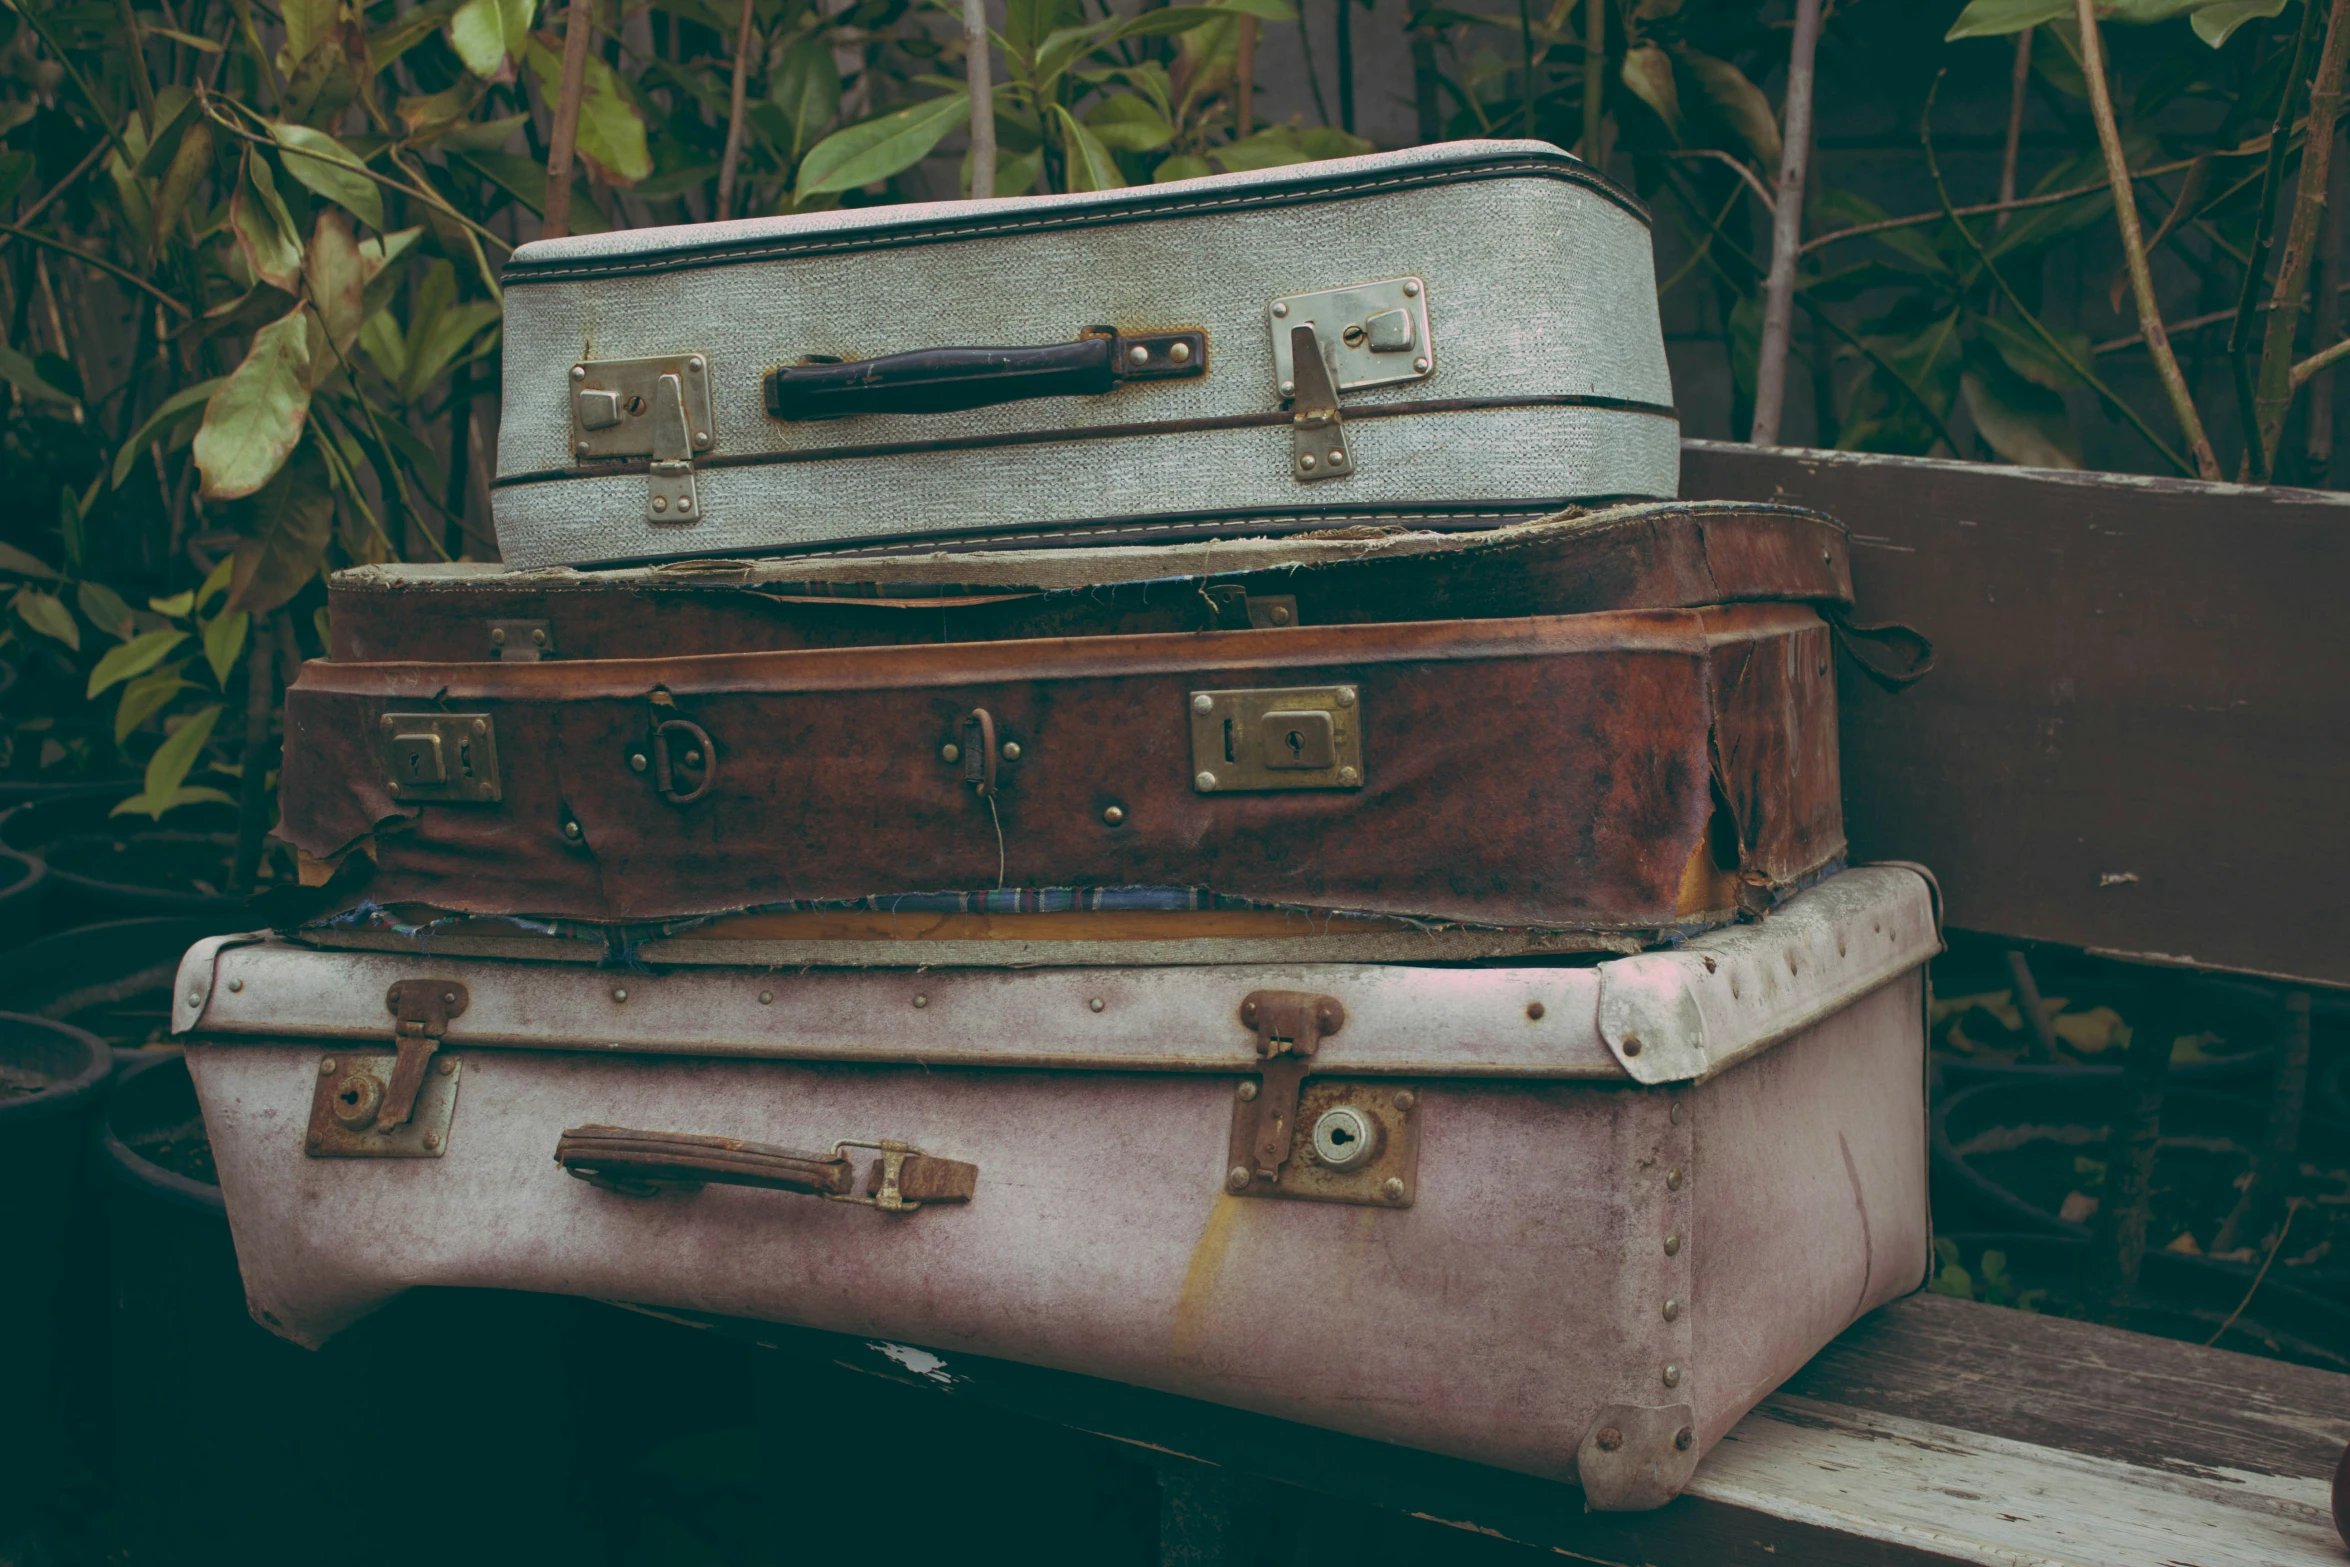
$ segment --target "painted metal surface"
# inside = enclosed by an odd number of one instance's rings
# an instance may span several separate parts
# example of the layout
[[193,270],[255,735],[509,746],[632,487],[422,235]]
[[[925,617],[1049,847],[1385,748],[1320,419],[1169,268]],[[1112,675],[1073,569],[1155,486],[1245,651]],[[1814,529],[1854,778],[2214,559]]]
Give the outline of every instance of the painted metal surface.
[[[861,1009],[864,1029],[906,1062],[661,1057],[572,1031],[544,988],[518,984],[510,1021],[539,1048],[482,1048],[453,1023],[449,1044],[466,1046],[466,1090],[439,1160],[311,1160],[298,1147],[327,1028],[342,1028],[353,955],[233,948],[190,1052],[255,1315],[280,1334],[315,1344],[404,1289],[429,1284],[570,1292],[866,1334],[1070,1369],[1563,1480],[1578,1476],[1578,1452],[1611,1424],[1637,1448],[1582,1477],[1594,1506],[1651,1507],[1676,1488],[1708,1444],[1855,1316],[1916,1286],[1926,1264],[1922,981],[1931,932],[1899,973],[1866,984],[1856,960],[1847,1003],[1741,1060],[1739,1039],[1707,1037],[1729,1065],[1699,1083],[1632,1084],[1594,1035],[1604,971],[1537,971],[1577,986],[1580,1008],[1554,1014],[1608,1081],[1462,1073],[1416,1076],[1417,1183],[1408,1207],[1239,1200],[1225,1189],[1235,1085],[1255,1067],[1254,1035],[1218,1013],[1267,977],[1182,969],[1161,982],[1205,995],[1195,1026],[1232,1045],[1168,1072],[1137,1051],[1124,1070],[1036,1070],[1026,1010],[962,1019],[959,1055],[906,1049],[905,1028],[939,1003]],[[815,1149],[878,1132],[986,1171],[967,1202],[899,1216],[728,1185],[636,1198],[569,1179],[553,1157],[565,1130],[606,1124]],[[1431,969],[1368,971],[1316,1070],[1353,1073],[1355,1048],[1470,991],[1529,1019],[1524,974]],[[644,996],[645,978],[507,964],[625,1013]],[[1922,906],[1922,886],[1905,872],[1848,872],[1887,917]],[[467,965],[468,1028],[500,1016],[488,965]],[[1452,1029],[1424,1020],[1416,1056],[1439,1055]],[[941,987],[956,975],[897,975],[881,982]],[[298,997],[290,978],[307,965],[322,982]],[[1025,975],[985,975],[999,997]]]

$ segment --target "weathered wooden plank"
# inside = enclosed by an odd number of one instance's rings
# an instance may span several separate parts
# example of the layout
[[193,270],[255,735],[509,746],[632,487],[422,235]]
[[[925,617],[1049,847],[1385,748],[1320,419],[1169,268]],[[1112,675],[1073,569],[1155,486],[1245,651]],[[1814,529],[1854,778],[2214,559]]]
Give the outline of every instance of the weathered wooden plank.
[[[1091,1432],[1148,1451],[1163,1465],[1207,1464],[1249,1481],[1273,1481],[1622,1567],[1910,1567],[1919,1563],[2077,1564],[2081,1567],[2339,1567],[2325,1499],[2333,1466],[2350,1432],[2350,1377],[1932,1296],[1912,1296],[1858,1324],[1707,1457],[1685,1496],[1654,1514],[1587,1514],[1575,1488],[1208,1404],[1061,1372],[782,1327],[661,1313],[932,1393]],[[1213,1528],[1185,1515],[1182,1538],[1212,1540]],[[1186,1510],[1205,1480],[1178,1469]]]
[[1846,670],[1842,690],[1847,829],[1857,857],[1917,859],[1942,877],[1952,925],[2144,957],[2350,985],[2350,952],[2338,910],[2350,872],[2350,813],[2341,809],[2341,780],[2350,774],[2350,621],[2339,601],[2350,572],[2350,495],[1702,442],[1684,443],[1684,496],[1789,501],[1838,515],[1853,531],[1852,567],[1860,619],[1908,622],[1936,642],[1938,668],[1910,691],[1890,696]]

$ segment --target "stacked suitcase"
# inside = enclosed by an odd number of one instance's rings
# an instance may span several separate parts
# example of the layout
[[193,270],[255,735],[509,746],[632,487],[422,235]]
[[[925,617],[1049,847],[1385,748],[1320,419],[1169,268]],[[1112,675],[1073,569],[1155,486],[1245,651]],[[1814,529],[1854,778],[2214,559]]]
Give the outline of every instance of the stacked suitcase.
[[311,1344],[423,1282],[572,1292],[800,1323],[1060,1366],[1578,1482],[1597,1508],[1659,1506],[1745,1410],[1857,1315],[1917,1285],[1926,1263],[1921,966],[1937,939],[1925,881],[1904,868],[1844,869],[1832,654],[1850,588],[1840,527],[1792,508],[1672,502],[1674,437],[1642,213],[1576,161],[1536,143],[1468,143],[1130,192],[764,220],[526,246],[511,268],[497,522],[509,567],[371,568],[335,580],[330,651],[289,692],[280,832],[302,852],[315,907],[294,927],[192,950],[177,997],[256,1316]]

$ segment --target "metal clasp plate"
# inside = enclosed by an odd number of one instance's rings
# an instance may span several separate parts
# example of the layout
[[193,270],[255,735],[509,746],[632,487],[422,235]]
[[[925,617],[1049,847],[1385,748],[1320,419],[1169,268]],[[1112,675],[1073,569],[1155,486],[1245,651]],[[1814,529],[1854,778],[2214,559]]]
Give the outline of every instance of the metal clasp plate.
[[1360,789],[1365,781],[1359,688],[1348,686],[1196,691],[1189,698],[1195,790],[1199,793],[1315,789]]
[[929,1157],[920,1149],[898,1140],[848,1140],[837,1141],[830,1150],[834,1158],[844,1158],[843,1149],[866,1148],[881,1153],[881,1178],[869,1196],[827,1194],[827,1200],[854,1203],[892,1212],[909,1212],[919,1209],[923,1204],[904,1198],[901,1192],[901,1182],[905,1161],[910,1157]]
[[386,713],[379,717],[378,736],[387,792],[404,802],[491,803],[502,799],[494,724],[490,715],[462,713]]
[[708,361],[701,353],[631,359],[579,362],[570,370],[574,457],[581,461],[638,456],[649,457],[647,521],[679,525],[699,521],[700,509],[693,460],[713,448],[715,428]]
[[1435,360],[1424,280],[1409,276],[1277,298],[1269,306],[1268,320],[1281,397],[1295,397],[1301,388],[1293,345],[1293,330],[1300,326],[1312,326],[1321,345],[1337,392],[1344,393],[1424,379],[1434,374]]

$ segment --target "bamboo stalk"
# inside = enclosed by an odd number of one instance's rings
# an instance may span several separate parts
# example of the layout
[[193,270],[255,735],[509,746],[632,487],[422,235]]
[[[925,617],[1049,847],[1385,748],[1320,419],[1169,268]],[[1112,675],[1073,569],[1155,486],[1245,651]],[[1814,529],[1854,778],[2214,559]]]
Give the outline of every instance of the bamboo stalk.
[[[2320,238],[2318,299],[2312,325],[2312,341],[2329,344],[2341,336],[2340,299],[2344,238],[2344,168],[2338,155],[2330,168],[2325,225]],[[2335,377],[2324,369],[2304,376],[2299,365],[2295,367],[2296,384],[2308,382],[2305,482],[2322,487],[2326,482],[2332,458],[2334,417],[2333,394]]]
[[594,24],[594,0],[570,0],[567,15],[561,73],[553,112],[548,162],[548,181],[542,217],[542,238],[559,238],[568,236],[574,154],[587,60]]
[[2264,153],[2264,164],[2254,210],[2255,226],[2227,347],[2231,378],[2244,437],[2243,469],[2249,474],[2258,448],[2255,377],[2249,361],[2252,326],[2259,290],[2267,275],[2277,197],[2308,48],[2316,25],[2316,0],[2306,0],[2273,126]]
[[993,197],[998,153],[993,107],[992,65],[989,32],[983,0],[963,0],[962,14],[966,51],[966,68],[970,105],[969,137],[971,165],[971,199],[987,199]]
[[[714,218],[726,219],[736,216],[735,196],[738,170],[746,128],[746,99],[755,17],[754,0],[741,0],[741,13],[734,48],[728,128],[719,174]],[[565,63],[568,82],[569,52],[567,43]]]
[[1236,79],[1235,140],[1243,139],[1253,133],[1255,116],[1254,103],[1256,55],[1260,25],[1259,20],[1251,15],[1240,19],[1236,51],[1235,74]]
[[2092,112],[2104,158],[2140,322],[2151,356],[2201,478],[2219,480],[2221,473],[2194,402],[2164,329],[2136,207],[2134,187],[2122,148],[2110,94],[2094,0],[2074,0],[2080,30],[2083,72],[2090,92]]
[[1821,0],[1797,0],[1782,126],[1783,149],[1774,209],[1772,253],[1764,290],[1764,310],[1758,357],[1756,398],[1748,443],[1760,446],[1778,445],[1782,418],[1796,270],[1799,258],[1811,128],[1816,49],[1821,25]]
[[1584,11],[1583,130],[1576,152],[1586,163],[1603,170],[1606,158],[1602,140],[1604,124],[1605,36],[1605,0],[1583,0]]
[[[2029,87],[2034,29],[2027,26],[2017,36],[2011,78],[2011,96],[2003,150],[1998,200],[2002,209],[2015,200],[2018,175],[2021,136]],[[2002,210],[1995,221],[1995,233],[2007,226],[2008,211]]]
[[2292,379],[2293,352],[2307,282],[2325,212],[2335,126],[2343,105],[2343,72],[2350,55],[2350,0],[2334,0],[2309,104],[2306,134],[2292,215],[2271,299],[2254,399],[2258,446],[2258,474],[2265,480],[2272,472],[2296,386]]

